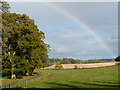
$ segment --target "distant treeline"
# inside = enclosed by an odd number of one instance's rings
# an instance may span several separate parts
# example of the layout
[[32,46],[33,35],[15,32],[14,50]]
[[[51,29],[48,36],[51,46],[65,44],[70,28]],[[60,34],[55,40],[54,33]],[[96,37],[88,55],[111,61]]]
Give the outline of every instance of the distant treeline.
[[82,60],[70,58],[61,58],[63,59],[55,58],[49,58],[47,61],[47,65],[49,66],[55,64],[82,64],[93,63],[97,63],[110,62],[115,60],[113,59],[94,59],[86,60]]

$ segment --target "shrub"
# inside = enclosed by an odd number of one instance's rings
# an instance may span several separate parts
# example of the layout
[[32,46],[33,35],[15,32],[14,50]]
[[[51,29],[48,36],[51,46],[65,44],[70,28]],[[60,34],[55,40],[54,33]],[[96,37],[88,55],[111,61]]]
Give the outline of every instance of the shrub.
[[63,69],[63,66],[60,64],[56,64],[55,67],[55,69]]
[[119,56],[114,59],[116,62],[120,62],[120,56]]
[[78,66],[76,65],[75,64],[74,69],[78,69]]

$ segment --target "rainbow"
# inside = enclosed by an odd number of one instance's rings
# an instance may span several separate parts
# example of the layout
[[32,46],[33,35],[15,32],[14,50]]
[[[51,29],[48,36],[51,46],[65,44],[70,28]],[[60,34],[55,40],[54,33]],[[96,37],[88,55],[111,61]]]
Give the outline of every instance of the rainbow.
[[74,15],[66,10],[55,4],[50,2],[46,2],[46,4],[50,7],[54,9],[58,12],[63,14],[65,16],[77,23],[81,28],[84,28],[82,29],[90,35],[93,36],[98,43],[109,53],[112,57],[115,57],[115,54],[110,46],[96,33],[91,27],[86,24],[79,18]]

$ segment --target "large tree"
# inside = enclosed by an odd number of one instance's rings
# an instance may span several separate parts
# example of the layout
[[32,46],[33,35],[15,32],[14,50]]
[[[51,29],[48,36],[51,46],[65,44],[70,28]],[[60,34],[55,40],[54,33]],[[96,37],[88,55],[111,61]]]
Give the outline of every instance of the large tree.
[[48,54],[47,54],[49,50],[50,46],[44,42],[45,36],[43,32],[39,30],[35,24],[34,25],[34,20],[29,18],[30,17],[25,14],[21,15],[20,14],[12,13],[9,12],[10,7],[8,3],[0,1],[1,6],[0,7],[0,8],[2,12],[2,32],[2,56],[2,68],[3,72],[11,73],[11,78],[13,78],[13,76],[19,74],[17,73],[24,75],[30,75],[32,74],[34,69],[39,67],[43,67],[45,63],[48,58]]
[[44,43],[44,41],[43,41],[45,37],[44,33],[38,29],[37,30],[37,26],[34,24],[34,20],[31,19],[25,14],[22,15],[14,13],[5,13],[1,16],[3,17],[2,22],[3,26],[7,27],[2,29],[4,33],[4,30],[8,30],[8,32],[7,34],[3,34],[3,39],[5,39],[5,35],[7,37],[5,42],[5,40],[2,41],[7,45],[3,45],[4,52],[3,53],[3,71],[8,71],[12,74],[10,75],[16,75],[16,73],[27,74],[31,75],[36,67],[42,67],[45,62],[48,58],[48,51],[49,45]]
[[3,72],[10,72],[11,74],[11,78],[13,78],[13,75],[17,75],[17,73],[24,75],[27,74],[31,75],[36,67],[42,67],[48,58],[48,54],[47,54],[49,50],[50,46],[44,42],[45,36],[43,32],[39,30],[35,24],[34,25],[34,20],[29,18],[30,17],[25,14],[22,15],[14,13],[8,13],[9,11],[9,4],[8,4],[5,2],[0,2],[2,4],[1,8],[2,12],[2,42],[3,40],[2,48],[3,52],[1,53],[3,54],[2,59],[2,66]]

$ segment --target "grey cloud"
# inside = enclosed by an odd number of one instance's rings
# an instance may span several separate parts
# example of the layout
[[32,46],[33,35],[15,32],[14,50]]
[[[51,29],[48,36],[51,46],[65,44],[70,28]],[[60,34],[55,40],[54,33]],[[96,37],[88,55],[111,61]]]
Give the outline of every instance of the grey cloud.
[[[112,56],[101,47],[100,43],[97,42],[95,38],[88,33],[86,33],[84,29],[79,26],[74,20],[65,15],[54,8],[51,7],[44,3],[39,2],[33,3],[15,3],[11,2],[10,4],[11,6],[11,12],[21,13],[21,14],[25,13],[30,16],[30,18],[34,19],[36,24],[38,27],[38,28],[44,32],[45,32],[46,37],[45,42],[51,45],[51,50],[49,53],[50,57],[56,58],[70,57],[82,59],[95,58],[107,58],[107,57],[111,58]],[[55,4],[66,10],[66,12],[70,12],[71,14],[79,19],[83,19],[80,21],[86,24],[86,25],[91,27],[95,33],[96,32],[105,42],[107,42],[109,46],[111,46],[114,50],[115,53],[117,50],[117,25],[117,3],[70,3],[65,2],[63,3],[57,3]]]
[[[48,36],[49,39],[53,41],[50,42],[51,48],[52,52],[51,50],[50,55],[52,57],[56,57],[60,56],[61,58],[64,57],[75,57],[73,58],[77,57],[86,56],[86,59],[88,55],[89,56],[96,58],[94,57],[99,58],[97,57],[101,58],[99,56],[103,55],[107,57],[108,55],[104,49],[93,39],[92,38],[88,38],[88,41],[87,39],[83,39],[84,36],[86,35],[87,38],[87,35],[81,31],[79,30],[79,31],[72,33],[72,36],[70,32],[71,31],[67,31],[68,33],[67,33],[69,37],[62,37],[66,35],[66,33],[65,33],[66,31],[62,32],[57,32],[51,33],[52,35],[50,37]],[[78,33],[76,34],[80,33],[81,32],[81,33],[78,38],[78,35],[76,39],[76,37],[71,37],[76,35],[73,34]],[[71,32],[73,32],[72,30]]]

